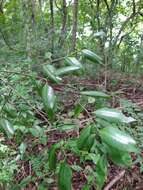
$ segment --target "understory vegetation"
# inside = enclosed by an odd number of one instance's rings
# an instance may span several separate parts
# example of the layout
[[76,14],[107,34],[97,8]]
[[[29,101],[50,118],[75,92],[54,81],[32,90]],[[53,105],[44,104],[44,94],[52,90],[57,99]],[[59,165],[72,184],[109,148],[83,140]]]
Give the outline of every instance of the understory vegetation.
[[142,189],[143,185],[143,105],[143,48],[142,44],[143,36],[142,32],[143,26],[143,2],[139,0],[127,0],[123,1],[117,0],[72,0],[48,0],[0,0],[0,167],[0,189],[5,190],[100,190],[117,190]]

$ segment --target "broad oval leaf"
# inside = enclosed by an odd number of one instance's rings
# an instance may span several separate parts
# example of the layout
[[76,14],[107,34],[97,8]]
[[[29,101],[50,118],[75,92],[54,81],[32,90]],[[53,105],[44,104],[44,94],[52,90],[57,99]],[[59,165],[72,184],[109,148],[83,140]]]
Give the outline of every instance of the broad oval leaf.
[[56,99],[56,95],[55,97],[54,91],[52,87],[47,85],[46,83],[42,90],[42,97],[45,109],[47,112],[50,118],[51,117],[52,119],[54,112],[53,114],[55,105]]
[[26,143],[22,142],[19,147],[19,150],[22,157],[26,151],[27,145]]
[[101,190],[106,180],[107,176],[107,161],[105,157],[103,155],[98,161],[96,165],[96,178],[97,190]]
[[5,119],[1,119],[0,121],[0,125],[5,132],[7,134],[8,138],[12,138],[14,134],[15,131],[12,125],[9,121]]
[[59,190],[71,190],[72,188],[72,171],[68,164],[66,162],[62,162],[64,163],[61,163],[59,172],[58,177],[58,186]]
[[91,126],[87,126],[89,127],[85,127],[81,132],[79,139],[77,141],[77,146],[79,150],[83,150],[85,147],[85,143],[88,139],[91,133]]
[[120,111],[116,109],[106,108],[101,108],[94,112],[95,113],[97,117],[104,119],[110,122],[121,123],[130,123],[135,121],[135,119],[131,117],[127,117]]
[[114,147],[106,145],[105,147],[110,158],[113,162],[113,163],[118,165],[121,166],[125,167],[123,166],[131,167],[132,163],[132,159],[130,153],[128,152],[120,151],[116,151],[118,150],[114,148]]
[[51,146],[53,147],[50,148],[49,155],[49,167],[51,170],[55,170],[56,169],[57,159],[56,152],[59,147],[60,147],[59,144],[55,144]]
[[43,102],[46,108],[49,109],[53,109],[55,105],[55,99],[56,99],[53,88],[50,86],[46,84],[45,85],[42,90],[42,94]]
[[95,63],[102,63],[102,58],[93,52],[89,50],[85,49],[83,50],[82,51],[82,52],[85,58],[86,58]]
[[97,91],[83,91],[79,93],[82,95],[84,95],[94,97],[107,98],[111,97],[103,92]]
[[111,146],[116,149],[119,150],[126,152],[135,152],[137,151],[136,142],[132,137],[124,132],[123,132],[117,128],[111,127],[106,127],[100,130],[100,135],[103,142],[108,145]]
[[54,74],[56,74],[56,72],[55,68],[51,65],[45,65],[47,66],[43,66],[43,69],[46,76],[54,82],[58,84],[59,83],[63,80],[62,79]]
[[63,75],[74,72],[75,71],[79,70],[82,68],[75,66],[69,66],[61,68],[56,71],[56,75],[59,75],[57,76],[62,75]]
[[74,57],[68,57],[66,59],[65,57],[65,61],[70,65],[75,66],[82,68],[83,67],[81,63]]

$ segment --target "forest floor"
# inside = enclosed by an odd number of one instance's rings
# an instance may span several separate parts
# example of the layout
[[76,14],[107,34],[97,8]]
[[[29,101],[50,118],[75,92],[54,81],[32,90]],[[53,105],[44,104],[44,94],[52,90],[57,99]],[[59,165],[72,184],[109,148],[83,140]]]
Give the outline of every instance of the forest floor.
[[[110,102],[111,106],[120,109],[122,109],[125,105],[120,104],[119,99],[123,99],[127,101],[126,106],[128,107],[131,102],[131,108],[138,108],[142,114],[143,108],[143,79],[141,78],[134,79],[131,75],[131,77],[121,74],[117,76],[110,75],[107,79],[107,90],[110,94],[115,92],[116,96]],[[143,190],[143,175],[140,171],[140,166],[139,162],[130,169],[125,170],[122,168],[111,164],[111,167],[109,168],[109,172],[106,184],[103,190]],[[67,84],[74,84],[79,87],[86,87],[91,89],[98,89],[103,88],[103,77],[99,78],[99,80],[88,79],[83,79],[79,80],[79,78],[74,77],[71,79],[67,77],[65,80],[64,85],[60,86],[54,85],[53,87],[56,92],[59,93],[65,90]],[[66,139],[77,136],[77,132],[73,131],[63,133],[57,131],[53,131],[50,135],[47,146],[49,147],[56,142],[60,141],[62,139]],[[84,184],[86,184],[86,175],[82,172],[74,172],[73,177],[73,190],[81,190]],[[63,114],[63,117],[65,117],[78,98],[78,94],[74,93],[71,89],[68,93],[72,93],[70,99],[63,98],[63,103],[66,109],[66,113]],[[68,154],[68,163],[71,165],[76,164],[76,165],[80,164],[79,158],[73,155],[70,151]],[[85,111],[81,116],[77,122],[81,125],[82,129],[88,120],[88,116]],[[23,164],[24,168],[25,175],[24,177],[28,176],[30,171],[29,172],[29,167],[27,164]],[[37,188],[31,184],[31,185],[23,190],[36,190]],[[23,174],[22,170],[15,179],[21,181]],[[44,147],[43,147],[39,145],[36,149],[38,155]],[[92,167],[91,163],[87,162],[83,167],[85,168]],[[57,187],[53,185],[50,188],[50,190],[57,190]],[[133,160],[135,160],[137,156],[132,155]],[[87,108],[90,113],[91,108]],[[143,128],[143,124],[139,127]],[[134,129],[133,132],[134,134]]]
[[[107,93],[112,94],[112,98],[110,101],[110,106],[115,108],[122,109],[126,114],[126,111],[129,112],[139,119],[139,123],[137,123],[137,126],[131,126],[129,131],[135,138],[142,149],[143,145],[143,135],[142,131],[143,125],[143,77],[138,77],[130,75],[116,73],[112,71],[109,71],[106,77],[107,81],[106,87]],[[79,94],[74,91],[76,88],[77,92],[79,88],[90,89],[90,90],[94,89],[103,90],[105,84],[104,78],[104,74],[103,73],[94,79],[93,78],[79,79],[79,77],[64,77],[64,85],[52,85],[52,86],[57,94],[61,95],[61,99],[64,109],[60,116],[60,118],[67,120],[70,116],[70,111],[74,106],[77,101]],[[143,164],[137,163],[130,169],[124,169],[113,164],[110,165],[108,177],[106,182],[104,190],[143,190],[143,174],[139,171],[142,170],[143,172]],[[46,148],[50,148],[52,144],[56,143],[62,139],[66,140],[67,139],[78,136],[77,132],[73,130],[68,132],[61,132],[54,130],[48,134],[47,133],[48,139],[46,146],[39,144],[32,149],[27,149],[27,154],[40,155],[42,151]],[[20,183],[24,179],[29,176],[35,176],[35,173],[29,161],[23,160],[18,162],[19,167],[19,171],[15,175],[15,183]],[[81,190],[84,184],[86,184],[86,176],[84,172],[80,171],[75,171],[73,175],[73,190]],[[90,119],[85,110],[76,121],[82,129]],[[80,161],[79,158],[69,151],[67,154],[68,160],[67,160],[70,165],[80,165]],[[39,190],[37,187],[40,182],[41,178],[36,176],[37,182],[31,183],[25,188],[21,190]],[[92,163],[87,162],[80,167],[87,169],[92,167]],[[28,136],[25,141],[29,144],[33,144],[31,143],[37,140]],[[57,190],[57,188],[54,181],[48,189],[51,190]],[[5,143],[17,148],[15,142],[8,141]],[[90,114],[92,110],[92,106],[86,108]],[[132,155],[134,161],[136,159],[136,155]],[[58,158],[62,157],[59,152]],[[9,63],[7,68],[13,64]],[[5,65],[4,60],[0,61]],[[37,115],[37,118],[40,118],[40,115]],[[66,91],[65,95],[61,94]],[[16,62],[14,59],[13,61],[15,64]],[[3,73],[1,76],[3,77]]]

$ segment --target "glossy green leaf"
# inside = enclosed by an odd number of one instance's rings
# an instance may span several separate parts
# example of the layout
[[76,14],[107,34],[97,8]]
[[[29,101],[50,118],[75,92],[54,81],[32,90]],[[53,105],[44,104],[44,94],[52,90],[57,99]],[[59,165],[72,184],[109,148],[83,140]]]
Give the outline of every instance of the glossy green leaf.
[[49,155],[49,167],[51,170],[55,170],[56,169],[57,161],[57,157],[56,152],[59,147],[60,147],[59,144],[55,144],[51,146],[53,147],[50,148]]
[[51,65],[47,65],[43,67],[43,70],[45,74],[49,79],[58,84],[59,83],[63,80],[59,77],[57,75],[56,77],[56,72],[55,68]]
[[56,99],[53,88],[52,87],[47,85],[46,83],[45,86],[43,88],[42,95],[44,104],[47,109],[54,109],[55,103],[55,99]]
[[71,190],[72,188],[72,171],[68,164],[66,162],[62,162],[64,163],[61,163],[58,177],[58,186],[59,190]]
[[136,145],[136,141],[130,136],[124,132],[123,132],[117,128],[113,127],[106,127],[100,130],[100,135],[103,142],[108,145],[113,147],[119,151],[119,150],[127,152],[136,152],[137,150]]
[[79,93],[82,95],[84,95],[94,97],[105,98],[109,98],[110,96],[102,92],[98,91],[83,91]]
[[65,60],[68,64],[74,66],[82,68],[83,67],[81,63],[74,57],[67,57]]
[[42,89],[44,85],[43,84],[41,80],[36,80],[35,82],[35,86],[37,91],[40,97],[42,94]]
[[106,108],[101,108],[94,112],[98,118],[101,118],[107,120],[109,122],[111,122],[120,123],[118,122],[123,123],[130,123],[135,121],[135,119],[131,117],[127,117],[120,111],[116,109]]
[[90,135],[87,139],[84,144],[83,150],[90,151],[94,143],[95,139],[95,135],[94,134],[90,134]]
[[19,147],[20,154],[23,155],[24,155],[25,151],[26,151],[27,145],[26,143],[22,142]]
[[106,180],[107,176],[107,161],[105,157],[103,155],[98,161],[96,165],[96,178],[97,190],[101,190]]
[[15,131],[12,125],[9,121],[5,119],[1,119],[0,121],[0,125],[5,132],[7,134],[8,138],[12,138],[14,134]]
[[132,159],[130,153],[126,152],[120,150],[120,151],[116,149],[111,146],[106,145],[106,147],[105,145],[107,151],[110,158],[114,163],[115,164],[120,165],[118,166],[122,166],[125,167],[123,166],[131,167],[132,163]]
[[82,52],[85,58],[86,58],[95,63],[101,63],[102,62],[102,58],[93,52],[89,50],[85,49],[83,50],[82,51]]
[[79,150],[83,150],[85,147],[85,143],[88,139],[91,133],[91,126],[87,126],[89,127],[85,127],[81,132],[79,139],[77,141],[77,146]]
[[54,91],[52,87],[47,85],[46,83],[42,90],[42,97],[45,109],[46,110],[48,115],[49,115],[50,118],[53,117],[55,104],[56,100],[56,95],[55,97]]
[[75,71],[80,70],[80,67],[74,66],[69,66],[61,68],[56,71],[56,75],[59,75],[57,76],[62,75],[63,75],[74,72]]

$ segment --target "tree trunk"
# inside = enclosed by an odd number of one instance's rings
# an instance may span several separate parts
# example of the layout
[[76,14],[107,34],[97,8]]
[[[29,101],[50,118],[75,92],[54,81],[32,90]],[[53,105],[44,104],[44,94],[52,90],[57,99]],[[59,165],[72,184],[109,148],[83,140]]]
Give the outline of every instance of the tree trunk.
[[63,45],[66,34],[66,30],[67,16],[67,7],[66,0],[63,0],[62,11],[62,22],[61,35],[59,41],[59,46],[62,47],[62,45]]
[[73,7],[73,22],[72,37],[72,46],[71,50],[74,51],[75,51],[76,47],[76,43],[77,31],[78,17],[78,0],[74,0]]
[[53,10],[54,6],[54,3],[53,5],[54,1],[52,0],[50,0],[50,7],[51,21],[51,53],[54,53],[54,32],[55,34],[54,27],[54,8]]

